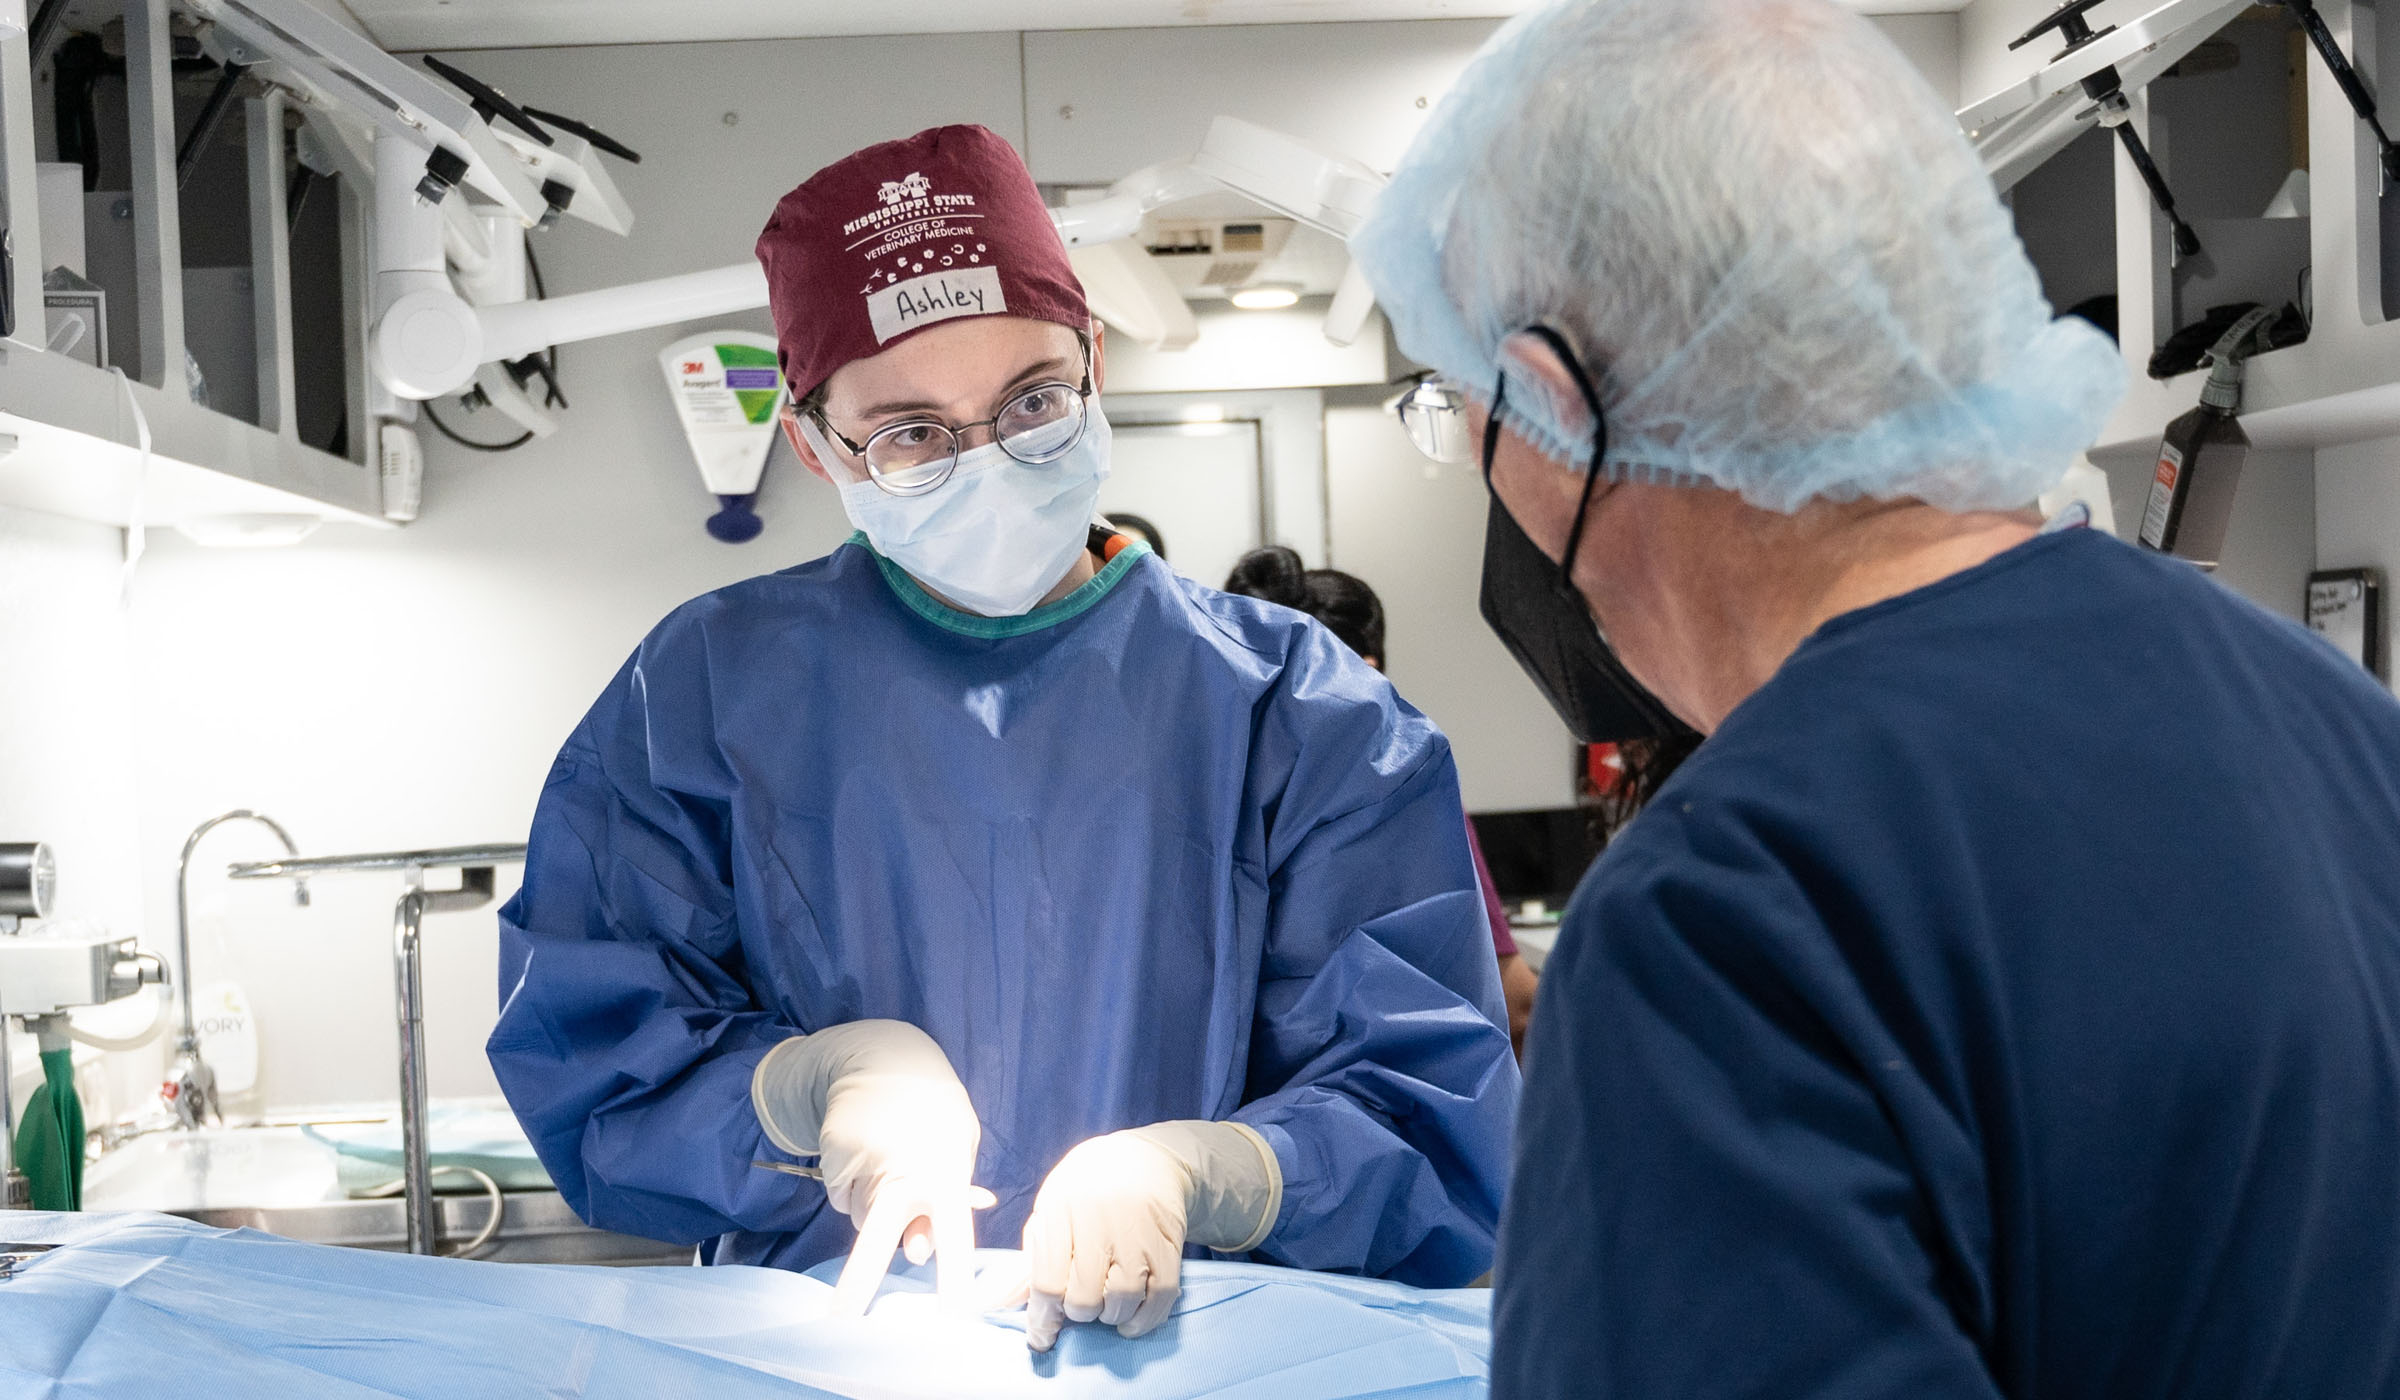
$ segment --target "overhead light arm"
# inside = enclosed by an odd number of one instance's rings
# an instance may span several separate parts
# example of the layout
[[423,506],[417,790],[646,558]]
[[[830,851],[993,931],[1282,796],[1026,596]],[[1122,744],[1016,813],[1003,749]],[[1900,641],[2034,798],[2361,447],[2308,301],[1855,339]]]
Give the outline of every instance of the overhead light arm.
[[[2122,73],[2116,65],[2108,63],[2090,72],[2079,81],[2082,92],[2096,104],[2097,120],[2114,133],[2172,229],[2175,251],[2182,259],[2198,256],[2203,249],[2196,233],[2182,217],[2171,189],[2131,119],[2132,112]],[[2012,51],[2030,45],[2054,30],[2069,43],[2060,59],[2068,58],[2102,38],[2107,31],[2094,31],[2084,15],[2106,0],[2070,0],[2008,46]]]
[[[1145,168],[1116,183],[1099,200],[1052,209],[1053,221],[1080,268],[1099,272],[1095,309],[1143,344],[1180,348],[1196,334],[1188,308],[1164,277],[1145,275],[1129,258],[1148,256],[1138,247],[1096,257],[1097,249],[1135,237],[1147,215],[1173,202],[1228,189],[1309,226],[1345,240],[1363,219],[1384,179],[1366,166],[1317,151],[1293,139],[1233,118],[1219,117],[1192,161]],[[422,254],[425,238],[386,234],[387,246],[420,249],[417,261],[385,257],[378,284],[398,294],[383,302],[374,337],[378,372],[395,392],[406,398],[435,398],[472,382],[477,367],[561,344],[754,309],[768,301],[764,274],[755,262],[583,293],[485,306],[472,306],[443,280],[439,288],[420,275],[439,258]],[[1326,320],[1326,334],[1338,344],[1352,344],[1372,312],[1372,293],[1354,267]],[[379,177],[377,203],[400,226],[418,225],[437,212],[396,204]]]
[[[2246,9],[2252,0],[2172,0],[2126,24],[2092,34],[2034,73],[1962,109],[1957,115],[2000,190],[2011,188],[2093,126],[2131,115],[2129,97],[2174,67]],[[2105,72],[2114,72],[2122,117],[2085,86],[2097,78],[2106,91]]]

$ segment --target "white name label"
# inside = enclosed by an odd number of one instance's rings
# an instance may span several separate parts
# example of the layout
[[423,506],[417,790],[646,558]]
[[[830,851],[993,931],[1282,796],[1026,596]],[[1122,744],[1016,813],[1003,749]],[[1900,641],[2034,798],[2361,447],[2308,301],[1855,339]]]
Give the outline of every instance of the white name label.
[[955,317],[1004,313],[1006,308],[997,268],[981,267],[923,275],[870,293],[867,299],[872,325],[880,345],[903,333]]
[[2167,549],[2166,532],[2172,515],[2177,486],[2184,462],[2183,451],[2171,444],[2163,444],[2145,511],[2139,538],[2144,545],[2161,550]]

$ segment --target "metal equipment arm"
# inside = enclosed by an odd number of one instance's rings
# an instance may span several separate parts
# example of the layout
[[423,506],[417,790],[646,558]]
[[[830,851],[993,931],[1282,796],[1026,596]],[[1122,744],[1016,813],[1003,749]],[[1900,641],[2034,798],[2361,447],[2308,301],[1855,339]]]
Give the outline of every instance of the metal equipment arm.
[[2091,35],[2033,74],[1959,110],[1958,117],[2000,189],[2006,191],[2095,124],[2112,121],[2121,126],[2126,112],[2090,92],[2086,84],[2114,71],[2117,101],[2130,108],[2129,97],[2175,66],[2250,6],[2250,0],[2170,0],[2140,18]]

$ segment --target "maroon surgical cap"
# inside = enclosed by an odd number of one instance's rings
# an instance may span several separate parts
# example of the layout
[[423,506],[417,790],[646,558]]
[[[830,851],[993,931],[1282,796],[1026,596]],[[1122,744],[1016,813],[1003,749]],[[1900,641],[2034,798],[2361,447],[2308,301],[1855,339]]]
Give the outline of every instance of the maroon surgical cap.
[[1086,329],[1091,319],[1083,291],[1029,171],[1009,143],[983,126],[961,125],[929,129],[914,136],[865,148],[817,172],[780,201],[756,244],[756,255],[764,268],[785,378],[796,398],[817,389],[841,366],[873,355],[917,331],[961,317],[1005,314]]

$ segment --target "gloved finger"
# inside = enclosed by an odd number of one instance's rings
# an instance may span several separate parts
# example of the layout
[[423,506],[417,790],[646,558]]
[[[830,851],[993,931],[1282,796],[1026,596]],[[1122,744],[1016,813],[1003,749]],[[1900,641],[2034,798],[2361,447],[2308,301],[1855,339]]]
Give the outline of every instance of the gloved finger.
[[1028,1301],[1026,1313],[1026,1335],[1030,1349],[1037,1352],[1046,1352],[1052,1349],[1065,1322],[1064,1314],[1057,1300],[1046,1295],[1034,1294]]
[[933,1257],[935,1246],[932,1223],[928,1217],[920,1215],[909,1223],[903,1233],[901,1245],[903,1255],[912,1266],[920,1266]]
[[983,1312],[999,1312],[1021,1307],[1027,1302],[1030,1290],[1030,1271],[1020,1255],[995,1264],[981,1273],[977,1280],[978,1309]]
[[1141,1337],[1154,1330],[1170,1317],[1180,1294],[1179,1285],[1164,1283],[1154,1278],[1141,1305],[1128,1320],[1118,1327],[1120,1335],[1129,1339]]
[[916,1213],[914,1200],[901,1192],[883,1191],[860,1228],[859,1237],[837,1281],[833,1299],[834,1316],[863,1316],[881,1285],[904,1227]]
[[1116,1259],[1107,1272],[1101,1311],[1098,1320],[1106,1325],[1122,1327],[1134,1316],[1146,1298],[1149,1284],[1149,1271],[1139,1258],[1129,1256]]
[[1145,1335],[1165,1322],[1171,1314],[1180,1294],[1180,1277],[1181,1255],[1178,1249],[1162,1249],[1148,1260],[1148,1291],[1141,1305],[1129,1320],[1119,1327],[1120,1334],[1129,1339]]
[[1036,1352],[1050,1351],[1065,1320],[1060,1295],[1063,1291],[1066,1257],[1063,1248],[1052,1247],[1051,1237],[1054,1233],[1037,1205],[1035,1217],[1027,1222],[1023,1238],[1024,1254],[1028,1270],[1028,1295],[1026,1303],[1026,1334],[1029,1347]]
[[975,1269],[975,1236],[968,1193],[960,1192],[947,1202],[935,1205],[930,1214],[929,1229],[937,1272],[937,1291],[945,1307],[966,1314],[978,1311]]
[[1071,1251],[1071,1240],[1062,1213],[1038,1203],[1024,1230],[1024,1255],[1029,1273],[1029,1292],[1035,1298],[1062,1299],[1066,1290]]
[[1104,1299],[1107,1274],[1112,1261],[1113,1234],[1101,1212],[1096,1210],[1075,1210],[1070,1217],[1073,1236],[1063,1299],[1065,1314],[1071,1321],[1090,1322],[1099,1318]]

